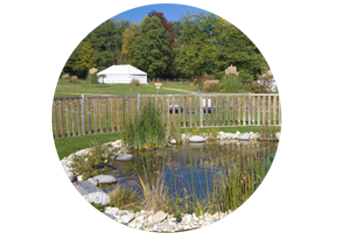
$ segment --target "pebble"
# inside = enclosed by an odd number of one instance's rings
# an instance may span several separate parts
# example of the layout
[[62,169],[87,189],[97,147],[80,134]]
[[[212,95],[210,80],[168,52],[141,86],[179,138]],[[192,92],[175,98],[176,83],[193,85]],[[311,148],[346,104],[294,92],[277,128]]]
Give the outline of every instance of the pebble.
[[157,211],[159,212],[141,210],[140,212],[136,212],[124,210],[120,210],[116,207],[105,207],[105,213],[114,216],[117,220],[117,221],[126,225],[133,228],[146,231],[161,232],[171,232],[187,230],[204,227],[213,223],[223,218],[228,215],[232,211],[224,212],[217,212],[212,215],[206,212],[203,216],[196,216],[195,213],[191,214],[187,214],[183,215],[181,221],[177,222],[176,218],[172,215],[168,215],[162,211]]

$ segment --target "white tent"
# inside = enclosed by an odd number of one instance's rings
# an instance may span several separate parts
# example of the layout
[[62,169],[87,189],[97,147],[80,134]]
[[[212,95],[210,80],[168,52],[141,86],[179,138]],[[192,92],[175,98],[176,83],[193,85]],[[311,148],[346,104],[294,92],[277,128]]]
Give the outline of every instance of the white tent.
[[105,78],[99,77],[98,82],[101,83],[113,84],[118,83],[123,83],[127,84],[131,82],[133,78],[134,79],[139,80],[141,84],[147,84],[147,73],[144,72],[130,65],[113,65],[97,73],[97,76],[104,75],[105,75]]

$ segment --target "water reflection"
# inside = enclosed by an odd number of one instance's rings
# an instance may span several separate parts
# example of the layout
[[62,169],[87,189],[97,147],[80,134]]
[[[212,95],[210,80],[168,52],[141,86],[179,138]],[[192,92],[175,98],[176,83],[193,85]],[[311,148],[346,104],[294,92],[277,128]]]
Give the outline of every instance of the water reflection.
[[[275,156],[278,144],[277,142],[245,141],[233,141],[226,141],[198,144],[191,144],[164,148],[151,151],[134,151],[130,153],[134,155],[134,160],[124,162],[116,161],[109,173],[117,178],[117,184],[126,185],[134,188],[138,190],[137,184],[140,185],[139,176],[148,180],[156,180],[161,175],[162,180],[167,186],[170,194],[174,194],[175,190],[181,194],[185,188],[188,191],[194,190],[198,197],[206,195],[204,191],[211,190],[213,177],[218,177],[224,172],[236,170],[237,163],[244,161],[249,167],[249,163],[252,159],[260,161],[265,172],[268,171]],[[108,192],[114,189],[116,185],[106,185],[101,187],[104,191]]]

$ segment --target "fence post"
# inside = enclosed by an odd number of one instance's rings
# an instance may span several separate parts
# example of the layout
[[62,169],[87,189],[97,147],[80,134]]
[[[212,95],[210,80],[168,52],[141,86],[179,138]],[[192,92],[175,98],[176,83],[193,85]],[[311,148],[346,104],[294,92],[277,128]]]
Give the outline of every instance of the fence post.
[[138,115],[140,115],[140,94],[138,94],[137,97],[137,107]]
[[197,116],[198,112],[197,105],[197,94],[195,94],[194,97],[194,119],[195,117],[194,121],[195,119],[194,126],[195,127],[197,127]]
[[251,125],[251,94],[249,91],[248,104],[248,125]]
[[82,135],[85,135],[85,101],[84,94],[82,94],[81,97],[82,98],[81,101],[81,110],[82,126]]

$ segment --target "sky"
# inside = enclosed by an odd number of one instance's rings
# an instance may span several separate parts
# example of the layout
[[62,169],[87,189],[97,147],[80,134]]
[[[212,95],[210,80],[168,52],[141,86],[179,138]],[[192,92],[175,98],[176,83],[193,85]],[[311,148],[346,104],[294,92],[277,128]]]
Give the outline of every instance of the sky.
[[153,5],[148,5],[132,9],[124,12],[115,16],[117,21],[118,20],[122,20],[123,19],[132,22],[134,21],[139,22],[153,10],[154,10],[158,12],[163,12],[164,16],[166,17],[168,21],[176,21],[180,20],[182,15],[186,14],[188,12],[193,13],[206,12],[208,12],[204,10],[199,8],[183,5],[175,4],[155,4]]

